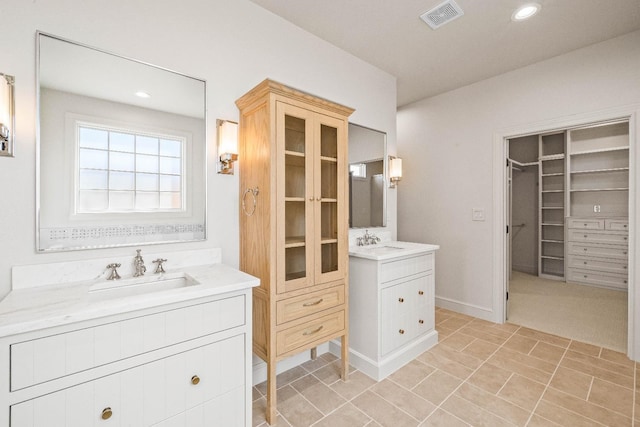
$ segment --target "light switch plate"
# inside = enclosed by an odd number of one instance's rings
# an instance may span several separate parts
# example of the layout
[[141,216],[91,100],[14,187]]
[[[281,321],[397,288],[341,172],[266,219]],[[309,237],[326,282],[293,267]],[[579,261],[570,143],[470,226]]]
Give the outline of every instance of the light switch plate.
[[485,221],[485,213],[483,208],[472,208],[472,220],[475,221]]

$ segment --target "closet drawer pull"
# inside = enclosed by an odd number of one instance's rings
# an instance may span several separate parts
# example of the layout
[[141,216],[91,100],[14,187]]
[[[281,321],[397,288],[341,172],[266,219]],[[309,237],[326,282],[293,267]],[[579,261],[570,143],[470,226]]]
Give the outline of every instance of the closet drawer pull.
[[104,408],[101,414],[101,418],[104,420],[108,420],[112,415],[112,409],[109,407],[105,408]]
[[404,301],[404,297],[403,299],[402,297],[397,300],[401,303],[405,302]]
[[419,295],[424,295],[424,291],[421,290],[419,291],[418,292]]
[[420,319],[419,322],[419,324],[424,324],[424,320]]
[[191,383],[194,385],[198,385],[200,381],[200,379],[198,375],[195,375],[191,377]]
[[312,331],[306,331],[302,334],[305,336],[311,335],[317,333],[322,330],[324,326],[322,325],[316,329]]
[[400,329],[399,332],[401,335],[405,333],[406,332],[402,329]]
[[325,299],[321,298],[320,299],[314,302],[308,302],[303,304],[303,308],[304,307],[314,306],[319,304],[323,302],[323,300]]

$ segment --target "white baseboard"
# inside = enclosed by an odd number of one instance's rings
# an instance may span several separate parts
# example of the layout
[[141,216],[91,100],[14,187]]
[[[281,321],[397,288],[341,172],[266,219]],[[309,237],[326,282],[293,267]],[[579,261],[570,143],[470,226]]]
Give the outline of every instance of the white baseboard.
[[[283,360],[279,361],[277,364],[276,370],[277,374],[286,371],[302,364],[309,360],[310,360],[310,351],[304,351],[302,352]],[[253,372],[253,376],[252,383],[254,386],[267,380],[267,363],[254,355]],[[317,355],[319,356],[329,351],[329,343],[325,343],[317,346]]]
[[439,307],[475,317],[492,322],[497,322],[494,312],[491,309],[474,305],[452,299],[435,296],[435,305]]
[[[438,333],[434,329],[433,331],[377,361],[370,358],[352,349],[349,350],[349,360],[350,364],[374,380],[380,381],[396,371],[438,343]],[[329,343],[329,351],[340,358],[341,346],[339,341],[334,340]]]

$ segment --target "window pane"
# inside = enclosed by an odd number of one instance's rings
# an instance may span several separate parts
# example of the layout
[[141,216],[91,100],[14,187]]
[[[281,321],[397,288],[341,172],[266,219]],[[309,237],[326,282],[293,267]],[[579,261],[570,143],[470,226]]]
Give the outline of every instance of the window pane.
[[79,146],[85,148],[108,149],[108,132],[103,130],[94,129],[83,127],[79,127]]
[[79,167],[85,169],[108,169],[108,152],[104,151],[89,149],[80,149],[79,158]]
[[156,192],[136,192],[136,200],[135,205],[136,209],[144,210],[148,210],[157,209],[159,205],[159,194]]
[[107,189],[108,184],[107,175],[107,171],[101,170],[93,170],[81,169],[79,175],[79,188],[83,190],[88,189]]
[[180,192],[161,192],[160,195],[160,208],[165,209],[179,209],[182,207],[181,194]]
[[109,149],[114,151],[134,152],[134,142],[135,140],[134,135],[124,133],[110,132],[110,145]]
[[160,155],[165,156],[177,157],[181,157],[181,142],[174,140],[164,140],[160,139]]
[[136,171],[139,172],[158,173],[158,156],[142,155],[137,154],[136,157]]
[[158,175],[154,174],[136,173],[136,189],[143,191],[158,191]]
[[160,173],[169,174],[181,174],[181,160],[178,158],[164,157],[160,157]]
[[137,136],[136,153],[159,155],[158,154],[158,143],[159,143],[157,138],[142,136]]
[[172,175],[160,175],[160,191],[181,191],[180,182],[181,181],[180,176]]
[[134,155],[126,153],[110,152],[109,155],[110,163],[109,168],[110,170],[127,171],[135,171],[134,159]]
[[110,179],[109,184],[109,189],[114,190],[134,190],[134,174],[130,172],[115,172],[111,171],[109,175]]
[[106,210],[108,207],[108,195],[107,191],[93,190],[84,190],[79,192],[78,203],[78,208],[79,212],[98,212]]
[[109,209],[112,211],[120,211],[133,210],[134,204],[134,191],[109,191]]

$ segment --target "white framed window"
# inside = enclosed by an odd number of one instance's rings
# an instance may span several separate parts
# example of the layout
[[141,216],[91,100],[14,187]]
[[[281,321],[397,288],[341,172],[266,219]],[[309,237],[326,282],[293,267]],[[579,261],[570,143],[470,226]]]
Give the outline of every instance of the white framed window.
[[136,131],[131,129],[106,126],[94,123],[76,121],[75,130],[76,143],[75,214],[97,213],[174,212],[185,212],[185,161],[186,139],[181,136]]
[[357,164],[351,164],[350,167],[350,173],[351,171],[353,177],[362,178],[366,178],[366,164],[364,163],[361,163]]

